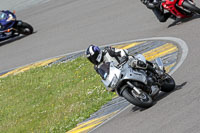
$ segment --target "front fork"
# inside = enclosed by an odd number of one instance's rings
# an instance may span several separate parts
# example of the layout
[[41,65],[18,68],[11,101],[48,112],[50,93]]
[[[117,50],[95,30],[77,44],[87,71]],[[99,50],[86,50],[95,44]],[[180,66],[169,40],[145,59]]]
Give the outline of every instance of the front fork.
[[130,82],[128,80],[127,83],[128,84],[130,88],[132,88],[137,95],[141,95],[141,91]]

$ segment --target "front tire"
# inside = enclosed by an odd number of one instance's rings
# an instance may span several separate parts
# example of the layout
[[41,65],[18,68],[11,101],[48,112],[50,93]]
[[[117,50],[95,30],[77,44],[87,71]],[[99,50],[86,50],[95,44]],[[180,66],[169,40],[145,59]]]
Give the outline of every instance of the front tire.
[[122,96],[129,102],[137,106],[144,108],[148,108],[152,106],[153,105],[153,101],[151,97],[146,93],[141,90],[141,94],[140,97],[136,96],[136,93],[134,96],[133,92],[133,88],[132,90],[128,85],[124,85],[122,89],[124,89],[122,93]]
[[32,34],[34,30],[32,26],[29,24],[25,22],[21,22],[21,23],[18,27],[18,29],[19,33],[24,35],[28,35]]
[[192,12],[199,14],[200,14],[200,8],[197,7],[188,0],[185,0],[182,5],[183,7],[191,11]]
[[166,92],[170,92],[174,90],[175,88],[175,81],[174,80],[169,74],[165,73],[164,78],[163,82],[162,80],[161,91]]

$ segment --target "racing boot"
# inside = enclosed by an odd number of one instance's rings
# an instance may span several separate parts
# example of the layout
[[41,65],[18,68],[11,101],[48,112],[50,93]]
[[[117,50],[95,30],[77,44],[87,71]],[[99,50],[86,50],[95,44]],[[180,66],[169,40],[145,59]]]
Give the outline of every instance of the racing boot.
[[150,95],[153,99],[159,92],[159,89],[157,85],[153,85],[152,87],[151,85],[151,91]]

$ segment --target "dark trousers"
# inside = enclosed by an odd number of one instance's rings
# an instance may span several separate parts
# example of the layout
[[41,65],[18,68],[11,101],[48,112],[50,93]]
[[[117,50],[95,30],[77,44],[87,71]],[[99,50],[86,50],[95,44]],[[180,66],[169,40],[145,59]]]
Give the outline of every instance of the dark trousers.
[[162,12],[159,8],[156,8],[152,9],[152,10],[157,18],[160,22],[166,22],[169,17],[171,16],[171,13],[166,13]]

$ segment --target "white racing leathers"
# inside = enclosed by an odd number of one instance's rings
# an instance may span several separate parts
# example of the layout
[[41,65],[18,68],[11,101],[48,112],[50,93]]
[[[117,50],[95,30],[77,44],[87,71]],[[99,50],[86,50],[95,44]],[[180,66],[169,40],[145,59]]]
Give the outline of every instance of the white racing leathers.
[[[114,48],[110,47],[106,47],[106,48],[103,49],[105,50],[102,50],[100,55],[98,56],[98,60],[101,60],[99,64],[94,66],[94,67],[98,74],[100,74],[100,76],[104,79],[105,77],[103,76],[105,76],[103,72],[102,73],[102,69],[104,71],[109,71],[105,69],[110,68],[107,65],[110,63],[108,62],[113,62],[113,63],[116,67],[120,62],[122,59],[123,58],[128,58],[128,50]],[[112,89],[108,88],[107,89],[108,91],[112,91]],[[102,67],[101,68],[101,69],[98,68]]]

